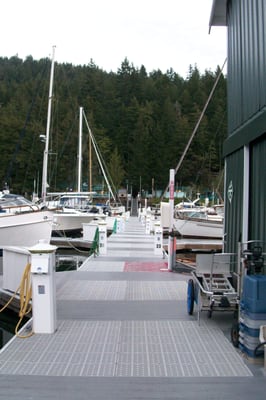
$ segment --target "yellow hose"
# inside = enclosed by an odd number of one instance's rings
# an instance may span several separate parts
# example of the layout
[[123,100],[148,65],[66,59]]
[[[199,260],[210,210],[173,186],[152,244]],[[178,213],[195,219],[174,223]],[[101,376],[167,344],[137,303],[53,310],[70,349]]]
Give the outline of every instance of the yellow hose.
[[25,268],[22,276],[21,281],[19,286],[13,295],[8,301],[0,310],[0,312],[1,312],[6,309],[15,297],[18,292],[20,291],[20,307],[19,316],[20,318],[16,326],[15,331],[16,336],[20,337],[21,338],[25,338],[29,337],[33,335],[32,331],[28,334],[24,336],[19,335],[18,330],[19,327],[23,319],[31,310],[32,309],[30,301],[31,301],[32,293],[31,277],[30,274],[31,265],[32,264],[28,263]]

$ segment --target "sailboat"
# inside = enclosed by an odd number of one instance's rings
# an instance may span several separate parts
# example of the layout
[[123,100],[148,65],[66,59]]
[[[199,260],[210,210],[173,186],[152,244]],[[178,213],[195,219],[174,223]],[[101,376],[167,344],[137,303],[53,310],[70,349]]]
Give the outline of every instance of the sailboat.
[[[54,215],[54,220],[58,227],[54,229],[53,233],[57,236],[60,236],[62,230],[66,236],[77,236],[81,232],[83,223],[94,222],[98,220],[105,220],[108,231],[112,231],[114,226],[116,215],[122,215],[125,211],[125,207],[118,205],[117,207],[107,204],[97,205],[93,204],[93,197],[96,193],[92,191],[86,192],[81,192],[82,162],[82,121],[84,117],[89,133],[90,141],[93,145],[95,153],[110,194],[113,200],[116,200],[103,165],[102,159],[94,137],[89,126],[86,116],[82,107],[80,107],[79,120],[79,141],[78,164],[78,179],[77,192],[53,193],[47,193],[50,195],[59,196],[58,208],[62,211],[57,211]],[[91,178],[90,176],[90,190],[91,188]],[[91,161],[91,153],[90,155],[90,163]]]
[[[97,157],[97,159],[109,192],[109,199],[106,204],[106,207],[108,207],[108,214],[111,216],[120,216],[125,213],[125,207],[119,202],[117,202],[117,200],[113,192],[109,179],[108,179],[106,171],[103,165],[104,164],[93,134],[91,130],[86,117],[84,113],[85,120],[89,133],[90,137],[90,141],[93,145],[94,150]],[[91,160],[91,154],[90,156],[90,162]],[[90,170],[91,172],[91,168],[90,166]],[[91,181],[91,176],[90,179]]]
[[[53,227],[52,236],[57,236],[78,237],[82,235],[83,223],[89,223],[93,221],[106,218],[110,209],[107,205],[104,207],[100,207],[92,206],[91,199],[93,192],[85,192],[81,191],[82,163],[82,122],[84,116],[88,128],[91,140],[97,155],[97,151],[94,140],[82,107],[79,110],[79,134],[78,169],[78,173],[77,192],[59,192],[47,193],[47,189],[49,186],[47,180],[48,159],[49,151],[49,140],[53,90],[54,62],[54,47],[53,52],[51,71],[48,104],[47,123],[45,139],[45,145],[43,161],[42,188],[42,200],[44,205],[54,211],[53,218],[54,223]],[[57,203],[48,201],[48,197],[57,197]],[[99,158],[98,159],[104,176],[107,182],[107,178]],[[108,184],[109,190],[114,198],[110,185]]]
[[[91,200],[92,192],[81,192],[82,158],[82,150],[81,146],[82,142],[82,118],[83,108],[80,107],[79,138],[78,170],[78,187],[76,192],[53,192],[47,193],[46,189],[48,185],[43,183],[42,187],[43,189],[43,198],[46,206],[54,211],[53,216],[53,223],[52,237],[61,237],[63,236],[68,238],[81,237],[84,223],[88,223],[99,220],[105,219],[106,215],[103,208],[98,208],[92,205]],[[46,155],[48,151],[46,148],[44,156],[44,168],[47,169],[47,164]],[[43,175],[43,179],[47,179],[47,175],[44,171]],[[48,202],[48,198],[53,198],[54,200]],[[51,92],[50,92],[49,100],[52,94]],[[50,136],[47,134],[46,138]]]
[[84,204],[88,204],[89,198],[87,194],[82,192],[66,192],[64,193],[52,193],[50,194],[59,196],[58,204],[58,208],[53,214],[53,227],[52,236],[80,237],[82,236],[83,224],[86,223],[95,222],[106,218],[106,215],[102,212],[92,212],[92,207],[85,208]]
[[[8,246],[31,246],[39,242],[39,240],[50,242],[53,223],[53,213],[41,205],[37,205],[21,196],[10,194],[8,189],[6,189],[1,193],[0,200],[0,248]],[[54,47],[53,50],[53,56],[51,69],[51,83],[52,81],[54,62]],[[50,108],[48,108],[48,115],[49,117]],[[50,92],[49,94],[49,106],[50,104]],[[48,156],[48,151],[44,153]],[[47,122],[47,128],[49,125]]]

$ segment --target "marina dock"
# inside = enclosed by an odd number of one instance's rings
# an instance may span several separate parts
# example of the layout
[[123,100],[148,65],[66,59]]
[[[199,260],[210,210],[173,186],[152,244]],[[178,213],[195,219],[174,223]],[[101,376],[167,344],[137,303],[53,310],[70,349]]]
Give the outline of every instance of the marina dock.
[[154,235],[146,234],[145,229],[137,217],[131,217],[126,221],[124,232],[111,234],[107,241],[107,254],[89,257],[78,271],[56,272],[57,300],[57,331],[53,334],[36,334],[26,339],[15,337],[0,351],[0,399],[58,399],[71,400],[87,399],[92,400],[163,399],[238,399],[265,399],[266,379],[264,366],[249,363],[230,341],[230,330],[234,317],[228,313],[216,313],[210,320],[203,312],[199,324],[196,311],[191,317],[187,312],[187,283],[190,273],[169,272],[167,268],[167,259],[154,253]]

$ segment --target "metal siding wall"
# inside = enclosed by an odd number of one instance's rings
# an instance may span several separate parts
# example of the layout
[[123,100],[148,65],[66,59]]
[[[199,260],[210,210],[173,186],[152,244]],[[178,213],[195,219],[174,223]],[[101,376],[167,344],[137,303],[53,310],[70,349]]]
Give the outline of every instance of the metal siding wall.
[[245,0],[245,14],[244,19],[248,28],[247,30],[247,37],[245,43],[243,43],[243,48],[247,49],[247,53],[245,59],[247,60],[246,69],[243,76],[244,80],[244,88],[243,95],[246,100],[243,104],[247,106],[244,109],[244,118],[248,118],[255,114],[261,107],[259,99],[260,99],[259,70],[259,62],[260,58],[259,51],[259,33],[258,26],[264,22],[259,20],[258,9],[258,4],[262,0],[256,1]]
[[243,95],[244,99],[243,106],[243,117],[245,121],[253,115],[260,109],[259,100],[259,71],[258,36],[257,5],[257,1],[242,0],[242,14],[243,26],[242,30],[243,34],[242,38],[243,58],[242,62],[243,64]]
[[[237,252],[237,244],[240,238],[242,228],[243,202],[242,200],[243,196],[243,165],[244,161],[243,154],[243,148],[227,157],[226,162],[226,171],[225,194],[226,199],[225,216],[225,252]],[[233,185],[233,196],[231,203],[228,199],[228,188],[231,181]]]
[[[241,81],[240,77],[242,76],[241,51],[240,40],[241,42],[241,34],[240,30],[241,22],[241,16],[239,8],[233,7],[231,1],[228,5],[228,89],[227,87],[228,95],[228,126],[229,136],[236,127],[240,125],[242,119],[241,115],[243,95],[242,94],[242,88]],[[236,3],[240,3],[237,0]]]
[[[229,252],[236,252],[238,241],[242,240],[243,214],[243,196],[244,144],[250,147],[249,196],[249,203],[248,216],[248,240],[266,240],[266,127],[263,116],[266,109],[266,0],[228,0],[228,130],[229,134],[228,145],[233,144],[232,150],[229,146],[226,150],[225,205],[225,241],[224,251]],[[233,185],[233,196],[231,204],[228,199],[228,188],[231,181]],[[242,138],[251,138],[243,142]],[[257,137],[256,142],[251,142]]]
[[266,22],[266,5],[264,0],[260,0],[258,7],[258,18],[259,18],[257,27],[258,31],[258,42],[259,64],[259,87],[261,88],[260,93],[259,104],[261,109],[266,103],[266,75],[265,71],[266,65],[266,26],[265,28]]
[[251,160],[250,164],[251,170],[250,177],[251,175],[250,184],[250,212],[249,219],[250,223],[249,230],[249,240],[261,240],[266,241],[266,133],[258,142],[251,145]]
[[266,67],[266,42],[265,33],[266,11],[265,0],[235,0],[228,3],[228,100],[229,108],[228,112],[229,134],[231,134],[266,105],[265,85],[266,81],[265,73]]

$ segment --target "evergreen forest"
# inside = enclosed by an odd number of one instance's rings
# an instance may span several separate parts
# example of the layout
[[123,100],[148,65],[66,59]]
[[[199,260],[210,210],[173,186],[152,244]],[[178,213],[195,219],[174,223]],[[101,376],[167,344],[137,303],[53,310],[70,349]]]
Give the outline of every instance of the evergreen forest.
[[[219,66],[215,72],[206,70],[202,75],[196,66],[188,66],[188,73],[185,79],[170,69],[165,74],[158,70],[147,72],[144,66],[137,68],[125,58],[117,72],[107,72],[99,68],[92,60],[88,65],[79,66],[55,63],[49,148],[48,179],[50,192],[76,190],[79,119],[79,108],[83,107],[88,123],[116,189],[129,187],[136,192],[140,190],[149,193],[165,189],[169,179],[169,169],[176,167],[193,131],[220,70]],[[40,195],[44,147],[43,138],[46,132],[48,98],[51,62],[49,58],[36,61],[30,56],[23,60],[15,56],[10,58],[0,58],[0,140],[1,154],[0,173],[3,187],[7,184],[13,193],[31,194],[35,189]],[[227,134],[226,97],[226,77],[222,74],[212,98],[181,166],[176,175],[176,184],[179,188],[190,187],[194,192],[207,193],[217,189],[223,192],[221,187],[223,166],[222,146]],[[84,125],[82,152],[82,188],[88,191],[89,169],[89,136],[88,131]],[[94,155],[92,155],[92,180],[94,189],[103,185],[103,175]]]

